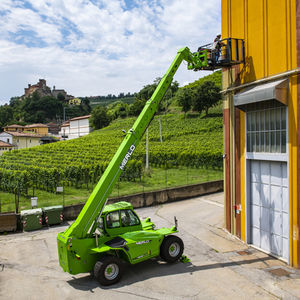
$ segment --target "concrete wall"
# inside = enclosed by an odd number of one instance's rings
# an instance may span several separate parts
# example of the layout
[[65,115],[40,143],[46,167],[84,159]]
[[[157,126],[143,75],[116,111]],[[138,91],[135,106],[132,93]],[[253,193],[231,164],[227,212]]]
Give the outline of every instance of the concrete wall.
[[34,137],[14,137],[13,140],[13,144],[15,144],[16,145],[18,149],[28,148],[40,145],[40,138]]
[[[162,190],[143,193],[125,196],[117,197],[109,199],[109,203],[113,203],[121,201],[125,201],[129,202],[136,208],[158,205],[169,202],[177,201],[191,198],[207,194],[223,191],[223,180],[218,180],[220,181],[215,181],[198,184],[190,185]],[[20,218],[20,214],[16,214],[12,212],[13,213],[0,213],[0,232],[22,230],[22,226]],[[64,220],[73,220],[77,217],[84,205],[83,203],[69,206],[65,206],[63,212]]]
[[[158,205],[161,204],[195,197],[211,193],[219,192],[223,190],[223,180],[218,180],[220,181],[215,181],[173,188],[162,190],[131,195],[118,197],[109,199],[109,203],[112,203],[120,201],[125,201],[129,202],[136,208]],[[63,212],[65,220],[72,220],[76,218],[80,212],[84,204],[76,204],[78,205],[65,206]]]
[[13,139],[12,135],[9,134],[5,132],[1,132],[3,133],[0,133],[0,140],[6,143],[10,143],[11,144],[13,143]]
[[76,120],[70,121],[70,130],[69,139],[77,138],[85,135],[89,134],[90,130],[89,121],[89,119],[79,119],[81,120]]
[[69,136],[70,134],[70,126],[62,126],[60,131],[59,132],[59,136]]

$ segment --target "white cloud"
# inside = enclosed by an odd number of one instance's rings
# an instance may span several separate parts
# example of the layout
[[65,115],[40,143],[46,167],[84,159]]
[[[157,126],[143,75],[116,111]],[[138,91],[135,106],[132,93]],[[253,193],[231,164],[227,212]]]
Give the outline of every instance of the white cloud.
[[[67,92],[75,96],[98,95],[113,93],[138,91],[142,86],[152,82],[157,76],[162,76],[175,56],[178,49],[184,46],[188,46],[193,50],[202,44],[212,41],[215,35],[220,32],[220,0],[203,1],[193,0],[186,1],[174,0],[148,1],[144,0],[134,1],[136,5],[129,10],[125,10],[125,1],[111,0],[92,1],[82,0],[30,0],[30,5],[26,5],[26,1],[18,1],[0,0],[0,102],[8,101],[10,97],[23,94],[23,89],[29,83],[35,83],[40,78],[45,78],[50,86],[55,85],[60,88],[65,88]],[[205,74],[186,71],[183,66],[174,77],[181,83],[190,82]]]

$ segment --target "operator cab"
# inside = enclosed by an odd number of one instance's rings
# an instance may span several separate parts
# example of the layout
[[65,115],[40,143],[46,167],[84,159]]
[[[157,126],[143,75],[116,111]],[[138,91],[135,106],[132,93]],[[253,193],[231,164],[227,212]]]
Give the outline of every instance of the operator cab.
[[218,69],[224,67],[229,67],[233,65],[244,63],[245,57],[244,40],[240,39],[230,38],[226,38],[219,41],[218,44],[212,43],[199,47],[196,53],[197,55],[203,62],[201,69],[204,70],[213,70]]
[[126,232],[133,231],[142,230],[142,224],[139,218],[136,213],[135,213],[131,204],[127,202],[118,202],[110,205],[106,205],[101,215],[98,219],[97,224],[98,222],[98,227],[102,232],[107,234],[110,236],[116,236]]

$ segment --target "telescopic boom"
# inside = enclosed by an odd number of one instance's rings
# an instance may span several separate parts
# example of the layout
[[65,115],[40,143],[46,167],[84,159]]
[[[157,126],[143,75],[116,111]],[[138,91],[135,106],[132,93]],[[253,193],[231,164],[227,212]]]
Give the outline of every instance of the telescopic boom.
[[189,48],[186,47],[179,50],[175,58],[154,92],[152,96],[146,103],[144,108],[135,122],[133,126],[127,133],[125,137],[104,173],[91,194],[76,220],[63,234],[65,238],[71,237],[82,238],[87,237],[88,233],[96,218],[101,213],[114,186],[141,139],[145,131],[158,109],[159,104],[172,81],[173,77],[183,60],[185,60],[188,64],[188,69],[193,70],[198,70],[203,68],[207,62],[200,57],[198,52],[194,53],[190,52]]

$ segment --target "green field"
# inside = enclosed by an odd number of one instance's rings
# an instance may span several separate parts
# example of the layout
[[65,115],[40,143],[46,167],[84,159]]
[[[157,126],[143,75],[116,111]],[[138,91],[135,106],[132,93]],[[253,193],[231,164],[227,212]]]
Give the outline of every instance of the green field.
[[[173,169],[164,169],[152,168],[141,180],[134,182],[119,181],[116,185],[110,197],[115,197],[132,194],[180,186],[188,184],[192,184],[223,179],[223,174],[222,170],[213,170],[189,168],[184,167]],[[64,186],[64,193],[55,194],[41,190],[34,190],[34,196],[38,198],[38,207],[42,207],[56,205],[69,205],[73,204],[84,203],[87,199],[92,190],[92,186],[88,189],[83,188],[79,189],[69,186]],[[14,194],[0,191],[0,212],[16,211],[16,208]],[[30,208],[30,196],[33,196],[33,189],[30,189],[27,197],[21,195],[19,198],[19,210],[28,209]]]

